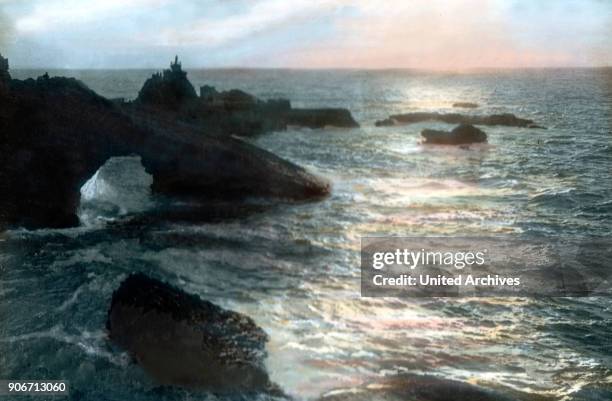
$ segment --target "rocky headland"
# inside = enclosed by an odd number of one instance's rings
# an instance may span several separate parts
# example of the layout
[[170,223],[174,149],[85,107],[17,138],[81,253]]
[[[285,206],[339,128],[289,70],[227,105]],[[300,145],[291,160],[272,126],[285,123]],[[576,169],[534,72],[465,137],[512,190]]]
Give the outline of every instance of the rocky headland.
[[154,75],[146,81],[134,102],[123,102],[122,107],[128,112],[140,112],[144,111],[148,114],[163,115],[168,118],[197,126],[205,130],[208,134],[248,136],[254,136],[273,131],[286,130],[288,126],[299,126],[314,129],[328,127],[351,128],[360,127],[347,109],[332,108],[310,109],[297,109],[292,107],[290,101],[286,99],[262,100],[241,90],[235,89],[220,92],[214,87],[207,85],[202,86],[198,95],[183,70],[179,61],[175,59],[168,69]]
[[436,121],[451,124],[464,124],[475,125],[498,126],[533,128],[543,128],[535,123],[533,120],[525,119],[517,117],[513,114],[508,113],[502,114],[495,114],[486,116],[470,115],[454,113],[422,112],[409,113],[392,115],[386,119],[382,120],[376,121],[375,125],[379,127],[409,124],[431,121]]
[[[242,200],[248,198],[265,198],[298,201],[318,199],[329,194],[329,183],[299,167],[270,153],[231,136],[240,133],[260,133],[283,126],[287,114],[278,112],[278,108],[287,108],[288,102],[265,102],[263,106],[255,98],[247,113],[254,117],[251,121],[225,110],[236,105],[228,99],[243,98],[234,92],[222,96],[222,104],[204,107],[186,80],[186,76],[179,66],[146,82],[136,102],[128,103],[111,101],[97,94],[76,79],[44,76],[23,80],[11,79],[7,59],[1,58],[0,63],[0,153],[5,157],[0,166],[0,228],[21,227],[32,228],[77,226],[79,222],[76,212],[80,202],[80,187],[110,158],[116,156],[139,155],[145,170],[153,176],[152,193],[198,202],[217,200]],[[253,107],[263,107],[277,119],[262,119]]]

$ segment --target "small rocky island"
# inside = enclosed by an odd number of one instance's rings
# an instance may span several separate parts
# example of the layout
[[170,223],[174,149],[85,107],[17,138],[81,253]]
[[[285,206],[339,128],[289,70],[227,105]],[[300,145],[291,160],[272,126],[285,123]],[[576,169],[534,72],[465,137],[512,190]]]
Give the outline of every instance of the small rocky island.
[[81,82],[72,78],[50,77],[46,74],[36,79],[17,80],[10,77],[8,60],[0,56],[0,152],[4,157],[0,170],[0,227],[53,228],[78,226],[79,222],[76,212],[80,201],[80,188],[110,157],[138,155],[145,169],[153,178],[152,193],[198,203],[214,200],[239,201],[248,198],[255,198],[297,201],[319,199],[329,194],[329,183],[298,166],[232,136],[237,135],[250,136],[283,129],[292,124],[313,127],[335,126],[350,127],[358,126],[347,109],[293,109],[288,100],[263,101],[238,90],[219,92],[209,87],[202,87],[198,97],[177,59],[168,69],[148,79],[134,102],[112,101],[97,94]]
[[392,115],[386,119],[382,120],[376,121],[375,125],[379,127],[400,125],[417,123],[431,121],[436,121],[451,124],[464,124],[475,125],[498,126],[518,127],[529,128],[544,128],[536,124],[533,120],[520,118],[511,113],[489,115],[483,116],[452,113],[424,112],[415,112],[409,113]]
[[478,143],[487,143],[487,136],[485,132],[471,125],[461,124],[449,132],[429,129],[425,129],[421,131],[421,136],[423,139],[422,144],[444,145],[466,145]]

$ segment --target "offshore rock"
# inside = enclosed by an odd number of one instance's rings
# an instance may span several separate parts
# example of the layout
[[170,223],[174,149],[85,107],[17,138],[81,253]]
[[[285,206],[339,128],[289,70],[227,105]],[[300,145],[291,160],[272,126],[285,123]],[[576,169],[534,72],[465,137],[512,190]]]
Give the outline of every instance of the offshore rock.
[[170,64],[170,69],[164,70],[163,73],[157,73],[147,80],[141,89],[136,101],[143,104],[161,106],[176,110],[180,105],[189,100],[197,99],[197,95],[193,87],[186,77],[186,72],[182,71],[181,65],[176,57],[174,62]]
[[467,115],[452,113],[447,114],[434,112],[416,112],[412,113],[391,115],[388,119],[376,121],[375,125],[379,127],[384,126],[390,126],[423,122],[428,121],[437,121],[452,124],[463,124],[478,125],[499,126],[521,127],[532,128],[543,128],[531,120],[519,118],[514,115],[509,113],[503,114],[497,114],[486,116]]
[[278,388],[271,383],[264,365],[266,354],[265,345],[268,339],[266,333],[250,318],[239,313],[223,309],[216,305],[160,281],[140,273],[129,276],[113,294],[107,321],[107,329],[111,340],[129,353],[136,362],[160,384],[207,390],[217,393],[264,392],[279,392]]
[[292,125],[313,128],[324,128],[328,126],[337,127],[352,128],[359,127],[359,125],[354,119],[351,114],[347,109],[335,108],[326,108],[324,109],[292,109],[288,112],[286,121],[288,125]]
[[452,107],[457,108],[477,108],[480,106],[476,103],[468,102],[457,102],[453,104]]
[[487,143],[487,136],[485,132],[471,125],[462,124],[456,127],[452,130],[450,132],[437,130],[425,129],[421,131],[421,135],[423,138],[423,144],[450,145],[462,145],[476,143]]
[[140,110],[125,114],[125,107],[99,96],[79,81],[69,78],[51,78],[46,75],[36,79],[0,81],[0,153],[4,158],[0,166],[0,229],[12,227],[43,228],[71,227],[80,224],[76,213],[80,199],[80,188],[110,157],[140,155],[145,171],[153,176],[152,192],[176,198],[185,198],[191,201],[240,200],[247,198],[259,198],[303,201],[321,198],[329,193],[329,184],[307,172],[303,169],[268,152],[234,138],[207,135],[200,126]]

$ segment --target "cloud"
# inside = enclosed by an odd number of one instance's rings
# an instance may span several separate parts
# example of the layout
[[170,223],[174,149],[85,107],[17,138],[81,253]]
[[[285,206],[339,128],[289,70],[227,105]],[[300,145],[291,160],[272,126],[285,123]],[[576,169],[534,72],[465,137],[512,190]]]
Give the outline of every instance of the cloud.
[[225,44],[263,32],[281,28],[289,25],[302,23],[316,17],[332,13],[343,3],[338,0],[294,0],[290,1],[280,0],[266,0],[251,3],[251,5],[245,12],[241,12],[223,19],[215,18],[201,18],[184,26],[172,27],[165,29],[159,34],[157,42],[170,46],[198,45],[209,46],[215,46]]
[[34,2],[33,10],[17,19],[15,23],[16,29],[23,34],[32,34],[61,29],[69,29],[75,26],[88,24],[103,19],[117,16],[136,9],[149,8],[154,8],[167,3],[167,0],[56,0],[46,0]]
[[24,66],[95,67],[121,67],[162,66],[170,54],[180,53],[187,64],[195,66],[344,67],[386,68],[401,67],[449,69],[477,67],[526,67],[612,64],[612,53],[609,48],[612,31],[612,2],[599,0],[563,0],[541,3],[525,0],[476,0],[454,1],[431,0],[159,0],[0,0],[0,12],[6,4],[4,21],[0,13],[0,45],[7,46],[16,64]]
[[[363,67],[374,68],[397,67],[448,69],[456,69],[480,67],[537,67],[587,64],[591,51],[588,46],[600,38],[609,43],[610,35],[593,19],[584,18],[585,12],[572,19],[571,8],[555,7],[555,24],[562,13],[568,23],[561,27],[569,32],[585,32],[591,36],[568,37],[569,33],[562,36],[554,34],[560,29],[547,20],[551,13],[545,8],[538,12],[509,14],[506,2],[490,0],[473,0],[458,2],[451,2],[439,0],[417,0],[409,2],[389,2],[360,0],[352,3],[359,9],[358,16],[337,21],[336,37],[326,42],[295,49],[284,56],[283,64],[288,66],[337,67]],[[612,61],[608,50],[608,62]]]
[[[11,41],[14,31],[12,22],[2,9],[0,8],[0,54],[4,48],[5,49]],[[0,3],[0,7],[2,6],[2,3]]]

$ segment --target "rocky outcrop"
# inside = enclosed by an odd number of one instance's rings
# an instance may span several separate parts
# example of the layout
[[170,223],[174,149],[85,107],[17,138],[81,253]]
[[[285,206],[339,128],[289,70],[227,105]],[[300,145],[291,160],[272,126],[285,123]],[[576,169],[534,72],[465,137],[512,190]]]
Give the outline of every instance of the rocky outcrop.
[[80,187],[112,156],[139,155],[147,172],[153,176],[153,192],[192,201],[229,200],[241,200],[247,198],[272,198],[286,200],[300,200],[317,199],[329,193],[329,184],[307,172],[303,169],[268,152],[234,138],[207,135],[202,127],[172,118],[172,114],[157,114],[138,109],[126,114],[124,107],[113,103],[95,93],[75,79],[43,76],[35,80],[4,80],[0,93],[0,153],[4,156],[0,168],[0,228],[20,226],[30,228],[75,226],[79,224],[76,212],[80,199]]
[[149,113],[166,114],[165,118],[178,120],[199,126],[207,132],[223,136],[237,135],[242,136],[254,136],[273,131],[286,130],[288,125],[294,125],[311,128],[321,128],[329,126],[344,128],[351,128],[359,126],[348,110],[331,108],[313,109],[293,109],[289,100],[283,99],[262,100],[241,90],[235,89],[219,92],[214,87],[207,85],[202,86],[198,97],[176,58],[170,69],[154,75],[146,81],[136,100],[131,104],[122,105],[129,111],[147,109]]
[[183,104],[191,100],[197,99],[197,95],[193,87],[187,78],[187,74],[182,69],[177,56],[174,62],[170,64],[170,69],[165,70],[161,73],[156,73],[146,81],[140,91],[136,101],[141,104],[158,106],[176,110]]
[[452,107],[457,108],[477,108],[480,106],[476,103],[468,102],[457,102],[453,104]]
[[446,145],[463,145],[477,143],[487,143],[487,136],[485,132],[471,125],[462,124],[456,127],[452,130],[450,132],[437,130],[425,129],[420,132],[423,139],[422,144]]
[[11,80],[6,83],[6,91],[0,91],[0,153],[4,156],[0,168],[0,227],[23,226],[28,228],[51,227],[62,227],[78,225],[78,219],[75,213],[80,199],[79,189],[110,156],[130,153],[126,139],[145,138],[144,133],[132,125],[127,119],[113,109],[108,101],[97,95],[75,79],[41,77],[36,80]]
[[9,66],[8,59],[4,58],[0,54],[0,82],[8,80],[11,78],[9,72]]
[[486,116],[467,115],[452,113],[447,114],[434,112],[415,112],[411,113],[392,115],[388,119],[376,121],[375,125],[379,127],[384,126],[388,126],[417,123],[429,121],[437,121],[452,124],[464,124],[477,125],[500,126],[535,128],[543,128],[531,120],[519,118],[512,114],[497,114]]
[[[200,88],[200,98],[202,103],[210,107],[219,107],[229,111],[234,111],[249,110],[264,105],[265,103],[254,96],[238,89],[234,89],[227,91],[219,92],[212,86],[205,85]],[[291,106],[287,100],[286,105],[286,109],[289,110]]]
[[516,399],[497,392],[458,381],[441,379],[433,376],[403,374],[395,376],[386,377],[376,382],[368,384],[358,388],[344,390],[335,390],[328,395],[322,396],[319,401],[440,401],[511,401]]
[[286,120],[286,125],[291,125],[312,128],[338,127],[351,128],[359,127],[359,125],[353,118],[351,114],[348,110],[339,108],[325,108],[323,109],[292,109],[287,113]]
[[178,125],[173,121],[154,119],[146,114],[133,117],[139,126],[147,127],[159,141],[147,141],[146,152],[141,152],[145,168],[154,178],[152,188],[154,192],[168,194],[194,200],[242,200],[246,198],[271,198],[285,200],[301,200],[318,199],[329,194],[329,183],[312,175],[300,167],[252,145],[234,138],[210,136],[201,134],[188,125]]
[[133,274],[127,278],[113,294],[107,320],[107,328],[110,340],[127,351],[136,362],[160,384],[208,390],[217,393],[266,392],[281,393],[271,382],[264,366],[266,354],[265,345],[268,338],[265,332],[250,318],[239,313],[223,309],[212,303],[143,274]]

